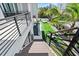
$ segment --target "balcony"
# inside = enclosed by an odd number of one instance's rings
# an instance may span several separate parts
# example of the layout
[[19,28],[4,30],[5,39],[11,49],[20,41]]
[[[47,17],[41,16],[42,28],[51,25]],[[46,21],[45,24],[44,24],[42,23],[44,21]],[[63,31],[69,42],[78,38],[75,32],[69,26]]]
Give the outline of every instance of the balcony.
[[[32,18],[27,16],[30,16],[30,12],[25,12],[27,13],[20,14],[13,16],[8,17],[3,19],[0,19],[0,26],[1,24],[0,29],[0,36],[1,34],[0,39],[0,55],[3,56],[9,55],[7,56],[19,55],[21,53],[21,55],[25,55],[23,54],[22,53],[23,51],[25,54],[26,55],[44,55],[48,56],[51,52],[48,45],[42,40],[40,41],[41,40],[37,41],[33,40],[33,32],[32,34],[33,23],[31,19]],[[25,53],[25,50],[29,50],[29,54]]]
[[[39,22],[39,24],[41,28],[37,29],[36,27],[35,32],[36,30],[36,29],[38,30],[40,29],[40,31],[38,34],[40,35],[40,38],[42,35],[42,38],[38,39],[39,38],[35,39],[34,40],[34,36],[37,34],[34,35],[33,30],[33,25],[34,25],[32,21],[30,16],[31,16],[30,12],[26,12],[26,13],[19,14],[14,16],[12,16],[2,19],[0,19],[0,55],[3,56],[15,56],[13,55],[18,56],[58,56],[56,55],[60,56],[64,56],[63,55],[67,56],[68,54],[68,56],[71,55],[79,55],[79,50],[77,46],[74,44],[79,44],[78,40],[79,36],[79,29],[77,28],[72,28],[74,29],[78,29],[78,31],[74,34],[65,34],[68,35],[73,35],[73,37],[71,41],[63,39],[61,39],[62,35],[65,35],[61,33],[62,34],[58,34],[61,32],[66,31],[68,30],[59,31],[54,31],[56,30],[55,27],[51,28],[51,24],[50,26],[49,22]],[[71,29],[70,29],[69,30],[73,30]],[[59,33],[57,34],[54,33]],[[40,32],[41,34],[39,34]]]

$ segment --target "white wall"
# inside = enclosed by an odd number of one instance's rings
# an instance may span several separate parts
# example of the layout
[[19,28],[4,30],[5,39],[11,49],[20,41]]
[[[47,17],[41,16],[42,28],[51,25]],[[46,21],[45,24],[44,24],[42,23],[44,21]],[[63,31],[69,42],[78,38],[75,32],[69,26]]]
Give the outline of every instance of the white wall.
[[[28,3],[28,11],[31,12],[31,16],[32,22],[33,24],[33,17],[32,19],[33,15],[35,15],[37,19],[38,17],[38,9],[37,11],[38,7],[38,4],[34,3]],[[32,34],[33,32],[33,28],[31,30]],[[33,27],[33,25],[31,26]]]
[[17,3],[19,12],[22,13],[27,11],[28,10],[28,6],[27,3]]
[[28,11],[28,4],[27,3],[23,3],[22,5],[23,9],[22,7],[23,11]]
[[3,13],[0,7],[0,19],[5,18]]
[[35,17],[38,18],[38,4],[34,3],[29,3],[28,5],[28,9],[31,13],[33,18],[33,15],[37,16]]

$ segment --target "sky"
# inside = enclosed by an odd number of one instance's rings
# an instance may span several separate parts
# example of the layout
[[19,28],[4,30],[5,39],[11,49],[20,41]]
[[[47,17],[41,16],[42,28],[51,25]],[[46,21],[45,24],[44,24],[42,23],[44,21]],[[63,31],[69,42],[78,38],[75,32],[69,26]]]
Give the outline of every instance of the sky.
[[[39,9],[41,7],[46,7],[50,5],[50,3],[39,3],[38,5]],[[59,3],[52,3],[52,5],[54,5],[58,6]]]
[[39,3],[38,6],[38,8],[42,7],[46,7],[49,6],[49,3]]
[[[51,6],[50,5],[50,3],[39,3],[38,6],[38,8],[43,7]],[[51,3],[51,5],[54,5],[60,7],[60,3]],[[63,4],[62,8],[65,8],[65,4]]]

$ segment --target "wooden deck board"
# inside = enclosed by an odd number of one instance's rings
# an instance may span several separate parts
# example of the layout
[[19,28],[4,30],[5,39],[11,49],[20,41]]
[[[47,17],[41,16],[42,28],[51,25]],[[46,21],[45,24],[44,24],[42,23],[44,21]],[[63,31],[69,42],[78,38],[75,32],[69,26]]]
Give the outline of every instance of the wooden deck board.
[[47,46],[47,44],[43,41],[34,41],[30,49],[29,50],[28,54],[33,55],[41,56],[39,55],[44,56],[48,56],[46,55],[50,56],[54,56],[54,53],[53,55],[49,48],[49,46]]
[[47,45],[48,44],[43,41],[33,41],[33,43],[29,45],[22,50],[22,52],[16,54],[16,56],[57,56],[53,53],[55,52],[52,53],[53,50],[50,50],[50,47]]

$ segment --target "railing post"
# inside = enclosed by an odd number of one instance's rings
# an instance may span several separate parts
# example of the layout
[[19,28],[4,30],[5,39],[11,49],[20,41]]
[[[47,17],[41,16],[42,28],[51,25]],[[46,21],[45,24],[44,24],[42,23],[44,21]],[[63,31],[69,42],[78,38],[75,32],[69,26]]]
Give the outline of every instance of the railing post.
[[31,13],[29,12],[28,16],[29,14],[29,19],[31,22]]
[[46,42],[46,38],[45,33],[46,32],[42,31],[42,37],[45,42]]
[[14,17],[14,20],[18,31],[19,35],[20,37],[21,35],[20,30],[17,22],[16,17]]
[[33,34],[31,34],[31,39],[33,42],[34,37],[33,39]]
[[26,23],[28,27],[28,23],[27,20],[28,22],[27,14],[28,13],[24,14],[25,15]]
[[50,33],[49,45],[50,47],[52,38],[52,33]]
[[31,40],[31,33],[29,32],[28,36],[29,40],[29,44],[31,42],[30,38]]

